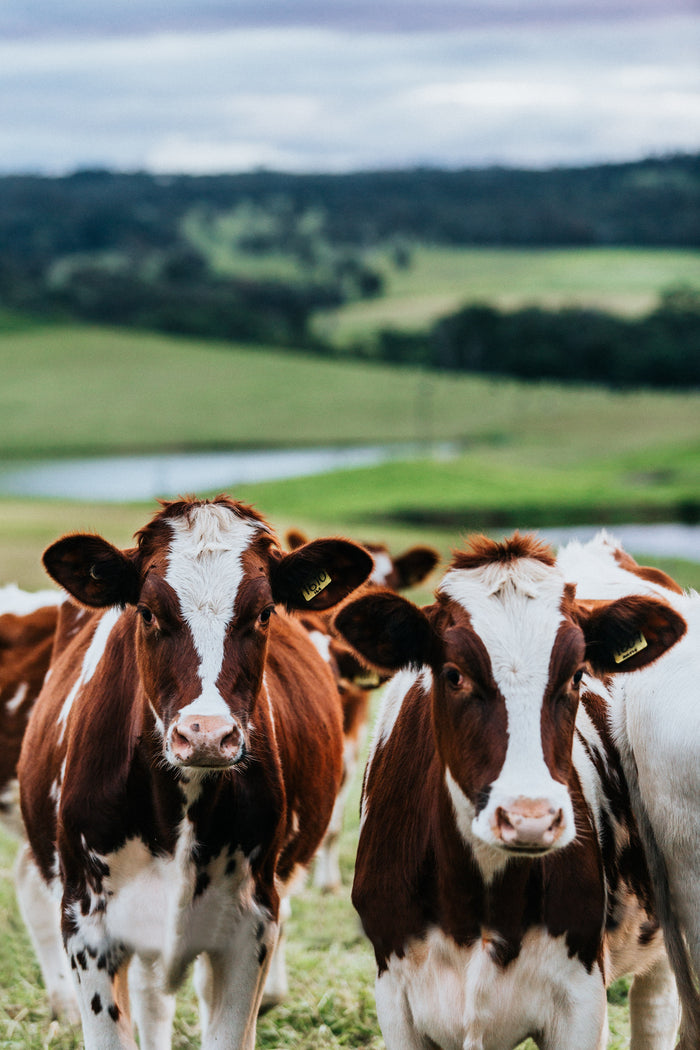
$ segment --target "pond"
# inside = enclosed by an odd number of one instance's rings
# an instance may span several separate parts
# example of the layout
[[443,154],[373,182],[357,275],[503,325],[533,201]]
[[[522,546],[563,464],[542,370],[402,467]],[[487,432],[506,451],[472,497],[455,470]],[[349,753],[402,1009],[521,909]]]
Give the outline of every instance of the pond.
[[[38,461],[26,464],[0,463],[0,495],[47,497],[102,502],[146,501],[157,497],[170,498],[182,495],[216,490],[225,491],[241,483],[307,476],[335,470],[377,465],[392,459],[409,459],[429,451],[433,455],[449,456],[456,450],[450,445],[424,447],[413,443],[342,448],[284,449],[232,452],[184,453]],[[700,562],[700,525],[669,524],[615,525],[609,529],[628,551],[660,557],[678,557]],[[558,545],[575,538],[585,542],[599,530],[594,525],[565,528],[539,529],[538,533],[549,542]]]
[[305,476],[343,469],[375,465],[395,458],[411,458],[421,453],[420,446],[403,444],[341,448],[280,449],[251,451],[159,454],[37,461],[20,465],[0,462],[0,495],[32,496],[107,502],[143,501],[158,497],[167,498],[215,490],[227,490],[238,484]]

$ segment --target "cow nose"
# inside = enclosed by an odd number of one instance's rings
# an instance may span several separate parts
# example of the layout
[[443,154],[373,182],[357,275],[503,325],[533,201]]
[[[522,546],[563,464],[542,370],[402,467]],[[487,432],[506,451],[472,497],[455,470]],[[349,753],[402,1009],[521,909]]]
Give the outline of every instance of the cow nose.
[[505,846],[515,849],[546,850],[553,846],[564,832],[566,824],[563,810],[555,806],[547,799],[532,799],[520,798],[515,800],[506,807],[498,807],[495,814],[494,831],[496,836]]
[[234,765],[242,759],[244,751],[244,741],[240,726],[233,719],[220,716],[191,715],[179,719],[173,728],[171,739],[171,748],[173,755],[179,763],[191,766],[225,767]]

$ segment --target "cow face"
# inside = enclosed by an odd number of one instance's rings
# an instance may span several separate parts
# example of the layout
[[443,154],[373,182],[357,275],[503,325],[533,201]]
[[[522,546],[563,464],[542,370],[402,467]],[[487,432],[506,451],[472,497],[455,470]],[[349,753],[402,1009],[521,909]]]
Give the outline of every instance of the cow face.
[[126,605],[141,685],[162,741],[164,757],[170,765],[193,771],[216,771],[237,765],[245,757],[249,743],[249,720],[262,687],[268,637],[277,603],[292,608],[325,609],[348,595],[372,571],[371,557],[359,547],[341,540],[318,540],[284,556],[270,528],[253,509],[221,497],[212,502],[191,501],[168,504],[137,536],[138,546],[122,552],[98,536],[67,536],[45,551],[44,563],[50,575],[82,603],[92,607]]
[[594,605],[576,602],[574,588],[566,584],[547,549],[524,536],[501,544],[474,540],[471,550],[457,556],[438,589],[436,603],[424,611],[387,592],[350,602],[336,618],[336,627],[366,660],[383,670],[427,665],[432,673],[432,709],[435,746],[462,837],[509,852],[536,855],[567,845],[576,836],[572,800],[572,751],[579,692],[584,671],[634,670],[656,658],[684,633],[685,623],[664,603],[638,598]]

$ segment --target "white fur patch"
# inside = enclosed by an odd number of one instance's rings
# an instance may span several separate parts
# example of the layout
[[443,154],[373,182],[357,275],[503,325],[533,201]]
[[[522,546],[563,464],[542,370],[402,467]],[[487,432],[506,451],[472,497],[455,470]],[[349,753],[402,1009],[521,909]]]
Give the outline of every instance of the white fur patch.
[[14,715],[25,699],[28,687],[27,683],[22,683],[19,686],[14,695],[6,701],[5,706],[7,712]]
[[498,1050],[517,1045],[529,1035],[544,1036],[543,1045],[590,1050],[605,1045],[600,1039],[605,1026],[606,1008],[604,982],[596,964],[590,975],[578,960],[569,956],[565,935],[555,939],[539,927],[526,933],[519,956],[504,969],[492,960],[489,944],[490,931],[484,930],[485,939],[469,948],[462,948],[434,927],[424,940],[410,943],[402,960],[392,955],[387,970],[378,978],[376,989],[378,1016],[388,1050],[415,1050],[428,1038],[444,1050]]
[[330,651],[331,639],[330,635],[315,630],[309,632],[309,638],[321,657],[326,663],[330,663]]
[[386,586],[387,581],[391,575],[393,570],[393,564],[389,555],[383,552],[372,552],[374,567],[369,579],[372,582],[380,586]]
[[66,723],[75,699],[83,686],[92,678],[104,654],[109,636],[122,613],[120,609],[115,607],[106,610],[98,623],[95,631],[84,657],[82,666],[79,675],[64,702],[58,717],[58,723],[62,727],[58,743],[62,743]]
[[21,589],[15,584],[8,584],[0,589],[0,614],[11,613],[18,615],[26,615],[43,607],[61,604],[66,598],[66,593],[62,590],[45,589],[35,592],[28,592]]

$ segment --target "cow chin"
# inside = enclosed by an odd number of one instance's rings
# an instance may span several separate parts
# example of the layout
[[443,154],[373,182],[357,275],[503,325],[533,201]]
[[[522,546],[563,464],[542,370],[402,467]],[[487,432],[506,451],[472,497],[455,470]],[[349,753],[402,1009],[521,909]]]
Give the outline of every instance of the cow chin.
[[192,761],[188,762],[176,758],[170,753],[166,753],[165,759],[169,766],[178,771],[184,781],[197,781],[224,775],[229,771],[240,769],[244,767],[247,756],[247,750],[242,743],[239,755],[229,760]]

